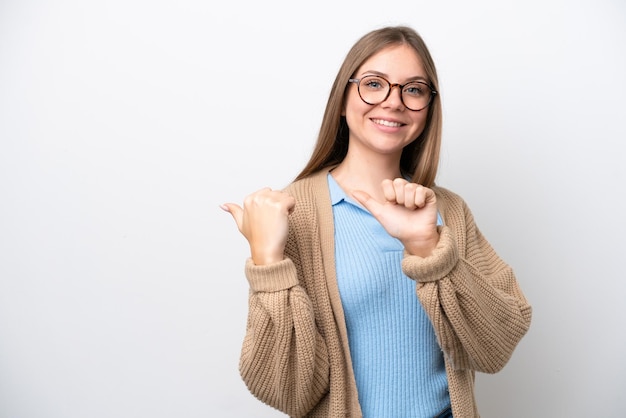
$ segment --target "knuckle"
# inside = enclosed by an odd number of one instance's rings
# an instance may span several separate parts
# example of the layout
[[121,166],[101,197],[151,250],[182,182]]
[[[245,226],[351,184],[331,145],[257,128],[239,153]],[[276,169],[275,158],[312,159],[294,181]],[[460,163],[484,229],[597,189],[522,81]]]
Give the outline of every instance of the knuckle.
[[393,183],[393,180],[389,179],[384,179],[382,182],[383,185],[388,185]]

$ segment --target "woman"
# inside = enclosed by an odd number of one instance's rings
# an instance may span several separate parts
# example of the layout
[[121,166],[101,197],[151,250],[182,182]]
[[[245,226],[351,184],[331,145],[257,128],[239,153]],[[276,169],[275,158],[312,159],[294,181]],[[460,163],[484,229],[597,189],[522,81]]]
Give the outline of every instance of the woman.
[[252,393],[262,401],[294,417],[479,417],[474,396],[474,372],[494,373],[503,368],[531,323],[531,308],[518,286],[511,268],[499,258],[478,229],[468,207],[458,195],[434,184],[439,158],[442,117],[435,66],[425,44],[416,32],[406,27],[387,27],[367,33],[350,50],[335,80],[314,151],[306,167],[285,190],[261,189],[245,198],[243,207],[233,203],[223,204],[250,245],[251,255],[245,270],[250,286],[248,325],[240,359],[240,374]]

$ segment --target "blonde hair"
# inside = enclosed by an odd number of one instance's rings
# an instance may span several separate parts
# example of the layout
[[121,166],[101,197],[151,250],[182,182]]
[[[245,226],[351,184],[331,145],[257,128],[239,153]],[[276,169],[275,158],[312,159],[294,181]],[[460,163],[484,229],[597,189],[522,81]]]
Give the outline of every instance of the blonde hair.
[[[431,56],[424,42],[417,32],[407,26],[395,26],[374,30],[361,37],[349,51],[334,81],[325,110],[317,141],[309,161],[296,178],[296,180],[306,177],[325,168],[338,164],[345,158],[348,147],[348,127],[342,113],[349,80],[366,60],[383,49],[395,45],[407,45],[413,48],[422,62],[429,82],[432,88],[438,92],[438,80],[435,66]],[[427,109],[428,113],[425,128],[417,138],[403,149],[400,166],[403,175],[410,176],[412,181],[428,187],[434,186],[440,156],[442,121],[441,101],[437,93]]]

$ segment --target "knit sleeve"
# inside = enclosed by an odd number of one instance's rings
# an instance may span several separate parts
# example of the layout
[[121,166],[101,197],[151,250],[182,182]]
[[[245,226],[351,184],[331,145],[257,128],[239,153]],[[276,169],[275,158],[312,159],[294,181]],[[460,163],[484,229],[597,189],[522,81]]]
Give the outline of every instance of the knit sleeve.
[[512,269],[502,261],[478,229],[466,203],[457,197],[447,209],[446,226],[440,228],[440,242],[432,255],[426,258],[406,255],[403,261],[403,268],[406,274],[417,281],[417,294],[433,325],[442,349],[455,369],[470,369],[481,372],[494,373],[503,368],[510,358],[515,348],[529,328],[531,320],[531,307],[522,293]]
[[288,258],[278,263],[267,266],[255,266],[251,260],[247,260],[246,273],[250,286],[248,322],[240,359],[240,373],[249,390],[260,400],[294,417],[305,416],[329,390],[329,361],[327,347],[316,327],[311,301],[303,287],[299,285],[295,266]]

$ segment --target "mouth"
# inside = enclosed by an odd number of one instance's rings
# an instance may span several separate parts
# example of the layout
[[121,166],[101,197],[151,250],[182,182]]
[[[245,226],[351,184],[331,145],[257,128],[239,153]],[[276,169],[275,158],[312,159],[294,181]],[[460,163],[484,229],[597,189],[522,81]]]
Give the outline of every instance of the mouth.
[[405,124],[398,122],[381,119],[371,119],[372,122],[376,124],[388,127],[400,127],[405,125]]

